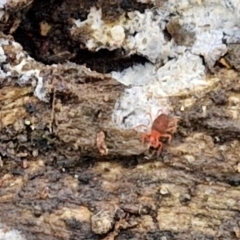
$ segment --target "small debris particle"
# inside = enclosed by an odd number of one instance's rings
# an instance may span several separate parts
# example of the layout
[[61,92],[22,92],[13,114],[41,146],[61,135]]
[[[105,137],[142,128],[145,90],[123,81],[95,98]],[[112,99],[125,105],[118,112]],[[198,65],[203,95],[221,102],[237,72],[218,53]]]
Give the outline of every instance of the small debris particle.
[[206,112],[207,108],[206,106],[202,106],[203,116],[205,117],[206,116]]
[[27,124],[27,126],[31,125],[31,121],[26,119],[24,122],[26,126]]
[[12,183],[11,182],[9,186],[11,187],[15,186],[15,182]]
[[113,217],[114,217],[111,211],[109,210],[102,210],[96,214],[92,216],[91,221],[92,227],[92,231],[97,234],[104,234],[108,233],[111,228],[112,228],[114,221]]
[[104,96],[104,100],[105,102],[109,101],[109,95],[105,94]]
[[221,58],[220,58],[219,62],[225,67],[228,69],[231,69],[232,67],[228,61],[223,57]]
[[132,204],[127,204],[121,207],[125,212],[133,214],[138,214],[136,215],[140,214],[141,210],[141,206]]
[[10,35],[14,33],[19,26],[21,22],[21,19],[16,19],[12,25],[9,31],[9,33]]
[[49,193],[49,188],[47,187],[43,187],[45,188],[41,190],[43,191],[40,192],[40,198],[42,199],[46,199],[48,197]]
[[240,163],[238,163],[237,166],[237,171],[240,172]]
[[3,166],[3,162],[1,156],[0,157],[0,168],[4,167]]
[[105,142],[105,135],[103,131],[102,131],[98,133],[97,132],[96,143],[98,150],[101,155],[107,155],[108,153],[108,149]]
[[32,125],[29,127],[33,130],[35,130],[36,127],[33,125]]
[[165,195],[169,194],[169,191],[166,187],[162,187],[160,190],[161,195]]
[[233,231],[234,231],[237,238],[239,239],[240,237],[240,231],[239,227],[235,226],[234,228],[233,226]]
[[47,36],[52,27],[52,26],[47,23],[46,21],[43,21],[39,23],[40,27],[40,32],[41,36]]
[[220,142],[220,138],[217,136],[214,137],[215,141],[216,142]]
[[36,149],[32,151],[32,155],[33,157],[37,157],[38,155],[38,149]]
[[193,163],[195,160],[194,156],[190,155],[185,155],[184,157],[189,163]]
[[22,166],[25,170],[28,166],[28,161],[26,159],[22,161]]
[[27,157],[28,155],[28,153],[26,152],[21,152],[17,154],[16,153],[16,157],[21,158]]

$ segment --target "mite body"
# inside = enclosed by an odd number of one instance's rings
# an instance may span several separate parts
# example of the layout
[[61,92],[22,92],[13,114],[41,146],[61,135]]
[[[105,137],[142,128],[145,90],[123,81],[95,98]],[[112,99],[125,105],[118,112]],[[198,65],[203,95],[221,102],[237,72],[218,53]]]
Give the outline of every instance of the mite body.
[[154,120],[151,128],[151,132],[149,133],[144,133],[142,136],[143,143],[148,142],[148,148],[152,147],[158,149],[157,155],[159,156],[161,152],[163,144],[161,141],[162,136],[163,137],[168,139],[168,143],[170,143],[172,138],[172,134],[174,134],[176,132],[177,128],[177,124],[179,119],[175,117],[171,117],[166,114],[162,113]]

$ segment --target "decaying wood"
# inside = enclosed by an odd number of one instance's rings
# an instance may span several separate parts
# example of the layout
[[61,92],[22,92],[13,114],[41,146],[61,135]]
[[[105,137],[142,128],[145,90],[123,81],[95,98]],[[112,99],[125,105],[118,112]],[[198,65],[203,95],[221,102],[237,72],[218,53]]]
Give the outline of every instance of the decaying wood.
[[[28,160],[28,166],[24,169],[19,165],[15,170],[11,169],[2,177],[1,191],[1,220],[22,230],[29,239],[114,239],[110,237],[116,235],[116,239],[128,239],[134,237],[138,239],[155,239],[165,236],[169,239],[217,238],[224,239],[237,239],[239,235],[239,186],[239,158],[238,154],[239,142],[235,141],[221,145],[214,144],[212,138],[202,133],[193,133],[166,154],[163,159],[130,167],[126,165],[126,161],[118,162],[103,162],[82,164],[73,168],[65,169],[47,165],[40,158]],[[5,163],[4,169],[13,164]],[[95,235],[92,231],[102,235]],[[95,165],[89,168],[89,164]]]
[[[9,140],[20,134],[27,135],[30,141],[27,148],[29,151],[36,142],[46,142],[41,147],[39,146],[38,151],[44,150],[50,146],[55,149],[55,151],[59,150],[59,154],[67,158],[77,160],[84,156],[97,157],[102,155],[97,146],[97,137],[99,133],[103,132],[105,136],[105,140],[109,156],[119,155],[124,155],[128,156],[139,153],[142,149],[139,136],[135,130],[128,130],[124,131],[120,129],[112,123],[112,112],[117,99],[125,87],[113,79],[109,76],[95,73],[89,74],[83,72],[84,68],[59,65],[57,68],[46,72],[42,71],[43,78],[47,75],[44,88],[48,94],[49,102],[45,103],[36,99],[33,95],[33,88],[29,87],[23,88],[19,88],[12,86],[3,87],[0,91],[2,111],[1,110],[2,119],[1,123],[2,129],[11,128],[11,132]],[[21,124],[21,129],[18,128]]]
[[[167,146],[159,159],[144,160],[139,162],[136,158],[125,157],[142,150],[139,134],[126,130],[122,136],[115,126],[111,126],[111,113],[117,95],[121,94],[123,87],[110,77],[94,73],[88,81],[83,69],[60,65],[52,71],[45,73],[48,77],[44,87],[48,91],[49,102],[43,102],[34,97],[32,87],[3,86],[0,90],[1,112],[1,154],[2,158],[0,198],[1,206],[1,221],[22,231],[28,239],[127,239],[134,237],[140,239],[159,239],[163,237],[170,239],[216,238],[235,239],[239,238],[239,191],[240,167],[238,151],[239,147],[238,134],[239,84],[236,80],[239,75],[231,71],[220,74],[220,81],[204,95],[195,95],[196,103],[189,108],[182,109],[179,130],[171,145]],[[105,141],[111,161],[102,161],[106,156],[102,154],[100,162],[96,162],[102,143],[103,136],[97,133],[105,133]],[[185,99],[173,99],[177,110],[187,100],[187,95]],[[121,156],[121,159],[114,158],[114,154]],[[100,136],[99,146],[95,140]],[[96,158],[89,159],[89,155]]]
[[164,149],[160,157],[156,160],[156,151],[148,152],[141,142],[141,134],[134,129],[124,130],[113,124],[112,112],[116,102],[126,88],[106,74],[101,74],[90,70],[84,66],[69,63],[49,66],[31,60],[24,66],[25,70],[38,69],[43,80],[42,90],[46,93],[46,101],[42,101],[34,95],[36,85],[34,77],[25,83],[19,84],[15,80],[21,77],[11,69],[19,64],[21,59],[17,58],[18,49],[11,44],[14,40],[9,36],[0,36],[11,41],[3,49],[10,66],[1,69],[12,74],[9,78],[1,79],[0,100],[1,133],[0,138],[0,231],[2,223],[6,225],[6,232],[12,228],[20,230],[27,240],[42,239],[51,240],[64,239],[103,239],[107,240],[144,239],[240,239],[240,221],[239,206],[240,186],[239,127],[240,90],[239,75],[234,70],[219,69],[215,76],[219,79],[209,89],[189,95],[177,96],[169,99],[174,107],[173,112],[180,117],[179,128],[170,145],[164,145]]

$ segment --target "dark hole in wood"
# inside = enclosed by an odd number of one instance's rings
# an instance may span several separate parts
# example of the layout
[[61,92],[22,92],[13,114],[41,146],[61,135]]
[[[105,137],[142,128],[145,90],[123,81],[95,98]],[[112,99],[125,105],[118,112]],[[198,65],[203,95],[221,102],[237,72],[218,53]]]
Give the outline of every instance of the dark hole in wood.
[[[123,49],[118,49],[111,51],[105,49],[101,49],[96,52],[92,52],[87,49],[83,43],[73,40],[69,30],[72,25],[70,19],[81,19],[82,22],[86,19],[91,7],[96,5],[96,1],[93,1],[78,3],[78,1],[72,1],[64,0],[58,1],[54,0],[50,1],[46,0],[35,0],[32,6],[25,15],[20,25],[13,34],[16,41],[20,43],[28,54],[36,60],[46,64],[55,64],[62,63],[69,61],[79,64],[85,64],[89,69],[104,73],[108,73],[112,71],[121,71],[138,63],[143,64],[148,61],[145,57],[136,55],[128,56]],[[46,36],[42,36],[40,30],[40,23],[44,22],[46,22],[51,28]],[[132,2],[130,11],[140,6],[136,1],[135,6]],[[104,14],[104,4],[99,0],[98,5],[103,8],[103,16]],[[125,10],[126,1],[124,1],[119,6]],[[4,32],[7,33],[9,29]]]

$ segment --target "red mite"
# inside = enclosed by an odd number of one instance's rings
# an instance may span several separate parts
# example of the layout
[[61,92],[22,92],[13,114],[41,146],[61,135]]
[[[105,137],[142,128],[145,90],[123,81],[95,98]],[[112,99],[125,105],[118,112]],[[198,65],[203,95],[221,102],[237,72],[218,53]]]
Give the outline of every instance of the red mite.
[[159,139],[163,137],[168,139],[168,143],[170,143],[172,138],[172,134],[174,134],[176,132],[177,128],[177,124],[179,119],[176,117],[171,117],[166,114],[162,113],[154,120],[151,128],[151,132],[149,133],[144,133],[142,136],[143,143],[148,142],[148,148],[152,147],[154,148],[158,148],[157,156],[159,156],[161,152],[163,144]]

